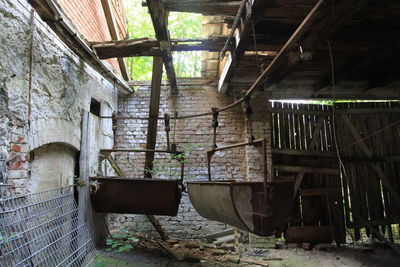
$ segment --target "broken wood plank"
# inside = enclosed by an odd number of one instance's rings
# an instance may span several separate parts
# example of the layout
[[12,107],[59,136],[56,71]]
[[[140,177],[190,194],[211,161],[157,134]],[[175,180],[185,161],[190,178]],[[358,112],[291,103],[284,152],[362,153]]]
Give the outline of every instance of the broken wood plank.
[[174,258],[178,261],[182,261],[184,259],[183,255],[180,254],[174,251],[173,249],[169,248],[169,246],[162,241],[158,240],[157,241],[157,242],[164,251],[165,251]]
[[[92,42],[91,45],[100,59],[105,59],[117,57],[153,56],[161,56],[161,52],[159,43],[156,39],[150,38],[142,38],[140,39],[132,39],[115,41],[97,42]],[[222,48],[227,36],[217,35],[215,36],[192,38],[181,38],[171,39],[171,51],[200,51],[219,52]]]
[[173,63],[170,40],[167,24],[168,18],[167,13],[164,9],[163,2],[160,0],[146,0],[147,5],[150,13],[153,24],[155,30],[156,36],[160,46],[160,53],[164,63],[168,78],[170,82],[171,90],[171,94],[175,95],[178,94],[178,87],[177,82],[176,75]]
[[145,169],[144,173],[146,178],[152,178],[152,174],[154,158],[154,150],[156,146],[157,131],[158,121],[158,117],[160,100],[161,88],[161,84],[163,68],[163,63],[161,57],[153,57],[153,69],[151,90],[150,97],[149,115],[150,119],[149,118],[148,123],[146,149],[152,150],[146,152],[145,159]]

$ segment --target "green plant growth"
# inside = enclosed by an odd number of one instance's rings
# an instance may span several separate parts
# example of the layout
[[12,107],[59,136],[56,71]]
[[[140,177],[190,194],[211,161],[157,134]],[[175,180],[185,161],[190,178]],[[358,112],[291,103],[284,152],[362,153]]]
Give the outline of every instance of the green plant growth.
[[[155,38],[155,34],[152,22],[147,7],[142,7],[141,0],[126,0],[126,12],[129,38],[133,39],[142,38]],[[202,33],[202,16],[198,14],[183,13],[171,12],[169,15],[169,28],[171,38],[189,38],[200,37]],[[174,64],[177,77],[191,77],[200,76],[201,64],[201,53],[197,51],[193,51],[189,52],[185,52],[173,53]],[[132,80],[151,80],[153,60],[152,57],[132,57],[127,59],[128,74]],[[165,73],[163,76],[165,80]]]
[[117,233],[115,234],[111,237],[106,240],[106,245],[108,246],[107,250],[109,251],[124,252],[132,250],[137,242],[140,240],[127,230],[126,229],[122,229]]

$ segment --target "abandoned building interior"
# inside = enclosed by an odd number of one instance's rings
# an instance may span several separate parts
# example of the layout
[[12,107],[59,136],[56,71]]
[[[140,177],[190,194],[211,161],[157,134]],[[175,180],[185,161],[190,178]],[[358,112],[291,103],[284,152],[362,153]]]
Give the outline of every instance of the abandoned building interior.
[[[122,253],[129,266],[398,266],[400,262],[400,72],[400,1],[391,0],[117,0],[0,0],[0,266],[118,266],[106,260]],[[201,15],[202,34],[193,38],[178,38],[170,34],[169,15],[178,12]],[[153,25],[154,36],[129,37],[126,7],[138,1]],[[181,77],[174,62],[178,56],[196,50],[200,56],[199,75]],[[132,58],[151,58],[150,79],[142,81],[133,76],[127,61]],[[157,256],[168,258],[171,265],[129,265],[129,253],[149,253],[152,260]],[[356,255],[347,257],[349,250]]]

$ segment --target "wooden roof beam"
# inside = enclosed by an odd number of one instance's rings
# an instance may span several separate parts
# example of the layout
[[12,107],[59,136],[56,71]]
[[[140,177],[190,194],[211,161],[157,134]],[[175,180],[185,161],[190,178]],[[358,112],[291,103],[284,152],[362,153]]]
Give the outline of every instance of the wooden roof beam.
[[328,39],[337,29],[341,23],[350,18],[360,10],[369,0],[341,0],[335,1],[323,0],[319,0],[314,7],[293,34],[283,47],[277,56],[266,69],[263,76],[265,81],[264,88],[268,88],[272,84],[280,82],[285,76],[291,72],[296,65],[304,59],[302,54],[300,52],[300,46],[303,52],[310,52],[312,54],[322,42]]
[[[108,26],[110,34],[112,40],[119,40],[120,34],[112,8],[112,4],[110,0],[101,0],[101,1]],[[125,62],[123,58],[119,57],[120,58],[117,58],[118,63],[121,73],[122,77],[127,81],[129,80],[127,69]]]
[[146,0],[147,5],[150,13],[153,24],[155,30],[156,36],[160,46],[160,55],[163,60],[167,75],[170,82],[171,89],[171,93],[175,95],[178,93],[178,89],[175,70],[174,68],[172,54],[171,49],[170,38],[167,26],[167,22],[168,18],[166,11],[164,9],[162,0]]
[[[371,81],[378,76],[382,79],[382,73],[376,73],[375,77],[371,77],[367,70],[371,68],[376,68],[378,63],[383,60],[387,62],[396,57],[400,53],[398,44],[397,40],[385,40],[376,45],[372,46],[362,53],[362,55],[351,60],[346,65],[339,69],[335,69],[335,84],[350,79],[354,76],[361,72],[365,72],[366,79]],[[321,90],[330,85],[331,85],[332,81],[331,72],[330,74],[321,78],[319,82],[314,86],[315,90],[315,94],[318,94]],[[335,48],[334,43],[332,46],[333,54],[335,54]],[[368,86],[366,90],[372,89],[370,87],[374,85],[373,81],[370,86]],[[398,74],[395,74],[395,81],[398,76]],[[386,73],[386,69],[384,72]]]
[[[218,92],[223,93],[228,89],[229,83],[235,72],[235,67],[239,65],[241,59],[246,49],[246,44],[248,44],[248,38],[251,34],[253,30],[253,24],[255,26],[265,12],[266,8],[275,4],[275,0],[254,0],[253,2],[249,1],[245,2],[244,8],[239,9],[237,15],[236,13],[235,22],[239,18],[243,18],[240,27],[237,25],[241,30],[239,34],[237,34],[232,43],[227,46],[231,46],[231,49],[235,49],[234,56],[230,55],[226,64],[223,72],[221,75],[218,87]],[[235,30],[233,27],[230,36],[231,36]],[[228,49],[226,44],[223,49]],[[232,44],[236,44],[236,47],[232,47]]]
[[[92,45],[100,59],[105,59],[117,57],[153,56],[160,56],[161,54],[159,43],[156,39],[143,38],[141,39],[136,39],[96,43],[92,43]],[[185,39],[181,38],[177,39],[171,39],[171,51],[202,51],[219,52],[222,48],[226,39],[226,36],[209,36],[211,37],[189,38]]]
[[[203,0],[187,0],[185,1],[169,0],[164,1],[164,6],[165,10],[177,12],[200,13],[204,15],[216,15],[235,16],[240,5],[240,1],[219,1],[213,0],[209,1]],[[143,2],[142,5],[147,7],[147,3]]]

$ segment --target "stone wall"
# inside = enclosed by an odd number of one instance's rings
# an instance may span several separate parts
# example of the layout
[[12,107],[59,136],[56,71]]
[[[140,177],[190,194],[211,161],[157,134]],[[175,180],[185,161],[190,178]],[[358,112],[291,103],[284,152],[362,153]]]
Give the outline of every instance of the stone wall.
[[[0,151],[7,159],[9,181],[13,187],[13,191],[18,194],[28,193],[31,182],[31,153],[46,145],[57,143],[76,151],[80,149],[80,138],[82,110],[90,110],[91,97],[110,107],[107,115],[111,114],[117,104],[117,89],[67,48],[52,31],[33,11],[26,0],[5,0],[0,2],[0,20],[2,25],[0,32]],[[54,167],[50,161],[41,168]],[[111,127],[104,125],[105,129]],[[109,130],[107,134],[113,134]]]
[[[178,143],[178,150],[185,150],[187,154],[185,166],[185,181],[207,179],[207,168],[206,151],[212,148],[213,139],[212,116],[203,117],[171,121],[171,141]],[[178,115],[187,115],[208,112],[214,107],[226,106],[234,101],[231,97],[217,93],[216,86],[199,85],[195,86],[181,86],[178,97],[170,96],[168,87],[163,87],[160,108],[160,116],[167,112],[172,118],[175,111],[178,111]],[[208,221],[197,214],[190,202],[187,193],[184,192],[177,217],[169,217],[157,216],[168,235],[180,238],[203,239],[206,234],[227,228],[228,226],[220,223]],[[212,161],[212,179],[244,179],[249,176],[256,177],[252,173],[256,169],[260,171],[259,155],[247,154],[247,148],[243,147],[216,153]],[[245,125],[241,105],[233,109],[220,113],[219,118],[219,126],[217,132],[217,146],[223,146],[246,141]],[[119,120],[117,126],[117,138],[116,145],[120,148],[146,148],[147,121],[132,120]],[[125,99],[119,99],[119,111],[121,115],[140,116],[144,117],[148,116],[150,87],[143,87],[136,90],[135,94]],[[145,216],[131,215],[113,215],[111,219],[111,225],[115,228],[123,227],[129,229],[134,229],[138,231],[155,232]],[[144,155],[129,153],[119,153],[115,156],[129,177],[143,178]],[[170,167],[168,160],[162,161],[163,156],[156,155],[155,164],[155,177],[162,178],[178,178],[173,171],[175,166]],[[262,116],[254,116],[257,137],[267,136],[267,124],[258,122],[266,118],[265,109]],[[158,124],[157,149],[166,149],[166,144],[164,121],[160,120]],[[267,102],[266,95],[259,95],[253,103],[261,107],[256,109],[257,113]],[[252,162],[252,167],[258,163],[258,167],[248,168],[248,162]]]

